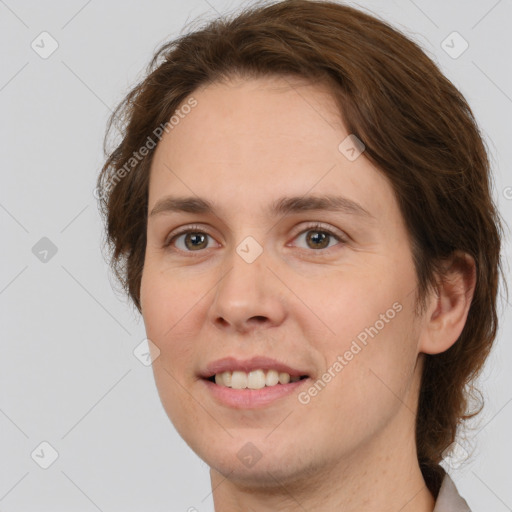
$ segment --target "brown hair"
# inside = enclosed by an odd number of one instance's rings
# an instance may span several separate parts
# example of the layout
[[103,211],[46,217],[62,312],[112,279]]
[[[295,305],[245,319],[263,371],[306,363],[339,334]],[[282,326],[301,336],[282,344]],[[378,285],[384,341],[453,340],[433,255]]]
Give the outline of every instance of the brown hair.
[[328,1],[287,0],[276,3],[249,7],[236,15],[212,21],[202,28],[163,45],[156,53],[148,67],[147,75],[122,101],[110,119],[105,144],[114,122],[123,121],[121,143],[109,154],[97,182],[101,212],[104,217],[111,267],[140,313],[139,294],[146,244],[149,172],[154,148],[141,158],[134,156],[171,117],[182,103],[200,86],[237,75],[244,77],[293,76],[330,84],[346,129],[364,142],[366,156],[386,175],[394,190],[409,233],[418,281],[417,302],[420,311],[424,308],[427,292],[435,287],[435,275],[442,273],[441,262],[457,251],[468,253],[476,261],[477,283],[467,321],[459,340],[446,352],[436,355],[426,355],[416,425],[417,455],[427,486],[436,497],[444,471],[439,464],[444,450],[454,441],[459,423],[477,413],[468,411],[471,384],[480,371],[497,334],[497,297],[500,271],[501,221],[491,196],[492,183],[486,150],[471,110],[462,95],[418,45],[384,22],[353,8]]

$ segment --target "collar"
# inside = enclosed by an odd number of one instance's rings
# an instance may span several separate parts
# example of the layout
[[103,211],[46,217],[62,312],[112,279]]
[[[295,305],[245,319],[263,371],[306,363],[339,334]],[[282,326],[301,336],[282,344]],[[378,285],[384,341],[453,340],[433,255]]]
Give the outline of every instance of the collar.
[[467,504],[467,503],[460,495],[454,483],[448,474],[445,474],[439,492],[433,512],[472,512]]

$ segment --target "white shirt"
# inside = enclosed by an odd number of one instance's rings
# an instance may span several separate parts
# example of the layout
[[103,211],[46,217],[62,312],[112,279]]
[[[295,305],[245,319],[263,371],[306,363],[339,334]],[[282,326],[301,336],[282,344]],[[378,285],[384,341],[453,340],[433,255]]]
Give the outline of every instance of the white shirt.
[[433,512],[471,512],[471,511],[465,500],[459,494],[455,485],[447,473],[444,477]]

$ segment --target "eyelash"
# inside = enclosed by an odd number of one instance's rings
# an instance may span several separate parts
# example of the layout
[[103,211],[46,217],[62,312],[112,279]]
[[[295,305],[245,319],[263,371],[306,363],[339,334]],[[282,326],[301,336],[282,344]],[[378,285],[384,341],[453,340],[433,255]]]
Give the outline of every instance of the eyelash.
[[[200,250],[196,251],[184,251],[180,249],[172,249],[171,247],[173,243],[179,236],[190,233],[197,233],[204,234],[212,238],[214,238],[200,226],[195,225],[191,225],[169,237],[165,242],[163,246],[164,249],[187,253],[204,252]],[[314,223],[314,224],[307,226],[294,236],[294,240],[301,235],[310,231],[316,231],[327,234],[329,236],[334,238],[341,244],[347,243],[346,238],[340,235],[335,233],[330,229],[318,223]],[[326,252],[334,246],[316,250],[314,249],[300,249],[312,252]]]

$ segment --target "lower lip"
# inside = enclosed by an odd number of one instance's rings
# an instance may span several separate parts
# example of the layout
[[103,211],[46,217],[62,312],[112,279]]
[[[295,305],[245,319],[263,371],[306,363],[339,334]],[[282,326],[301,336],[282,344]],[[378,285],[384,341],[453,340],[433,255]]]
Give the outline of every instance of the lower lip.
[[291,382],[287,384],[279,384],[255,390],[249,389],[235,389],[224,386],[220,386],[208,380],[202,379],[208,390],[219,403],[233,408],[242,409],[260,408],[270,404],[275,401],[290,395],[299,387],[311,379],[307,378],[295,382]]

